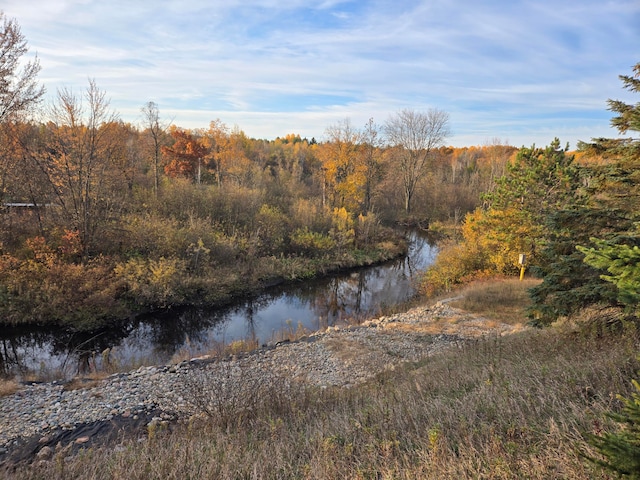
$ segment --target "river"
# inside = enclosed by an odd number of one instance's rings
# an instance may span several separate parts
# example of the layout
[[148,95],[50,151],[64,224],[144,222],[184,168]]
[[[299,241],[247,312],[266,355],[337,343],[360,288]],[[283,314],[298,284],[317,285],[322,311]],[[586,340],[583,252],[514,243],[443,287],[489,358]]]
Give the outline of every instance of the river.
[[345,273],[269,289],[261,294],[222,308],[183,308],[139,316],[113,328],[90,333],[64,332],[59,329],[7,328],[0,331],[0,373],[18,375],[23,379],[43,379],[66,378],[96,370],[100,371],[133,368],[145,364],[162,364],[217,351],[235,341],[249,341],[261,344],[282,340],[299,331],[312,331],[339,324],[347,319],[362,319],[377,315],[389,308],[409,300],[415,293],[415,283],[421,274],[434,260],[438,249],[424,236],[412,231],[407,255],[394,261]]

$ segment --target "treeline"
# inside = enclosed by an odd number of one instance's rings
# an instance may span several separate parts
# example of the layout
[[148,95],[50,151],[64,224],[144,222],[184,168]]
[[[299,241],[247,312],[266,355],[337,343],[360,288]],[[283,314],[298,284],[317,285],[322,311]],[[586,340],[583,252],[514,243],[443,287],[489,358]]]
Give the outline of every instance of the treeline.
[[[189,130],[163,124],[158,107],[150,102],[143,107],[144,125],[137,126],[120,121],[110,109],[106,94],[91,81],[82,98],[69,91],[61,91],[42,122],[15,119],[2,123],[0,160],[0,318],[7,323],[61,323],[84,329],[143,310],[181,304],[216,303],[279,281],[305,278],[331,270],[373,263],[397,256],[404,250],[403,242],[391,228],[396,222],[457,219],[476,206],[479,193],[490,189],[516,149],[501,144],[459,149],[443,147],[391,145],[383,139],[387,129],[371,121],[358,131],[347,120],[328,128],[321,142],[292,134],[274,140],[254,139],[216,119],[205,129]],[[403,155],[420,155],[423,165],[412,165]],[[416,112],[400,112],[426,119]],[[436,120],[448,119],[436,111]]]
[[[425,275],[424,289],[431,292],[446,289],[472,278],[498,274],[514,275],[520,270],[519,255],[526,254],[526,267],[543,281],[530,291],[533,303],[529,313],[535,323],[547,324],[561,317],[574,314],[591,305],[611,306],[623,309],[626,315],[638,317],[640,304],[640,139],[629,137],[625,139],[594,139],[580,144],[577,152],[568,152],[557,139],[546,148],[523,148],[508,166],[505,175],[497,180],[495,189],[482,195],[482,205],[466,216],[462,229],[462,240],[442,250],[435,264]],[[623,134],[640,132],[640,102],[633,105],[609,99],[609,109],[616,114],[611,123]],[[640,94],[640,63],[634,67],[634,76],[620,76],[626,89]]]

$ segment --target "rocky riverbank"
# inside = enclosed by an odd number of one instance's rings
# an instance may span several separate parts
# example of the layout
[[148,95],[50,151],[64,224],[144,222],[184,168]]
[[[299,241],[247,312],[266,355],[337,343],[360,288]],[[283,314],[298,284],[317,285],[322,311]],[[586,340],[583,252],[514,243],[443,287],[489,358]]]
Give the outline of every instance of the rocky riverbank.
[[444,301],[434,305],[415,308],[403,313],[368,321],[359,326],[329,329],[293,342],[282,343],[226,359],[222,361],[206,357],[197,358],[174,365],[143,367],[131,372],[114,374],[105,379],[72,389],[63,382],[26,385],[15,393],[0,399],[0,461],[15,461],[32,457],[47,460],[56,448],[82,448],[102,442],[107,438],[113,439],[127,431],[138,431],[142,439],[153,427],[168,425],[175,420],[195,418],[204,412],[215,415],[216,409],[226,403],[248,401],[255,389],[301,383],[319,387],[347,387],[360,383],[385,370],[392,369],[401,363],[415,361],[466,341],[486,335],[500,335],[514,331],[514,327],[471,315],[450,306]]

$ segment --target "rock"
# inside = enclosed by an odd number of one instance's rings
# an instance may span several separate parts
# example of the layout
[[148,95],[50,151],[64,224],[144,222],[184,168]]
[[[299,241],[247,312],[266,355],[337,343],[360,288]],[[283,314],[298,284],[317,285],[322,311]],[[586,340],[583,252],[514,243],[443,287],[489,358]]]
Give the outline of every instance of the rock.
[[52,458],[54,452],[52,448],[48,446],[44,446],[37,452],[36,457],[39,460],[48,460]]

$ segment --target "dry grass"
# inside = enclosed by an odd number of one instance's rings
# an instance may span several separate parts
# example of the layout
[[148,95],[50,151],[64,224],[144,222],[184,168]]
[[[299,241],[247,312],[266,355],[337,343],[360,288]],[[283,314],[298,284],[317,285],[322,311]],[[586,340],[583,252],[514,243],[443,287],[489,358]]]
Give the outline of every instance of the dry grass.
[[[29,479],[41,478],[216,479],[435,479],[484,478],[488,479],[611,478],[609,474],[584,459],[579,452],[590,449],[584,439],[587,434],[614,428],[604,413],[621,407],[615,394],[630,395],[630,382],[640,365],[636,356],[639,339],[632,330],[620,331],[584,329],[575,326],[525,330],[513,335],[476,339],[415,364],[385,373],[367,384],[348,389],[304,390],[292,395],[276,385],[251,404],[251,415],[242,414],[243,421],[221,423],[205,415],[178,426],[175,430],[140,441],[124,439],[118,448],[95,448],[73,457],[59,458],[4,472],[6,478]],[[201,398],[218,398],[214,386],[198,385]],[[501,298],[492,292],[482,298]],[[346,344],[335,346],[341,351],[350,347]],[[485,284],[493,292],[495,284]],[[239,374],[238,382],[247,376]]]
[[457,291],[454,295],[463,297],[461,299],[451,302],[452,306],[463,309],[465,311],[512,325],[526,323],[528,320],[524,311],[529,303],[527,290],[541,282],[535,279],[526,279],[522,281],[512,278],[494,278],[474,281]]
[[20,388],[20,384],[14,379],[8,379],[0,377],[0,398],[11,395],[17,392]]
[[86,389],[90,389],[95,387],[99,385],[104,379],[108,377],[108,373],[98,373],[90,376],[84,377],[75,377],[69,381],[64,384],[63,390],[68,391]]
[[520,332],[526,328],[524,324],[520,323],[513,325],[506,324],[499,321],[464,313],[445,316],[435,318],[429,321],[417,324],[407,324],[401,323],[391,324],[386,328],[419,334],[436,335],[440,334],[455,335],[465,338],[478,338]]
[[348,338],[334,337],[326,341],[326,346],[332,351],[335,356],[345,363],[354,361],[362,354],[368,353],[368,347],[362,345],[362,343]]

